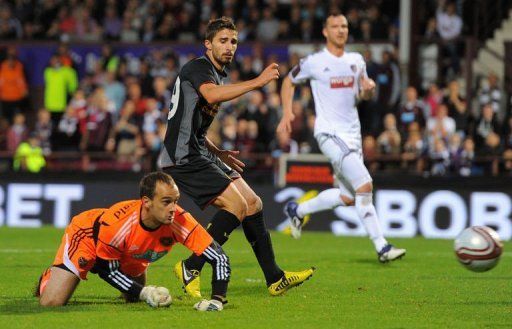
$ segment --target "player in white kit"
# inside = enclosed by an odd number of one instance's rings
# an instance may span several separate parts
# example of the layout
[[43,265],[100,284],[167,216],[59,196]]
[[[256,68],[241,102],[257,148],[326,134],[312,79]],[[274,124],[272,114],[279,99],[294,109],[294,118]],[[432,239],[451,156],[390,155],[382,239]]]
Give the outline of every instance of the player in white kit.
[[292,69],[289,75],[284,79],[281,90],[283,109],[283,116],[276,130],[290,132],[293,119],[292,104],[295,85],[310,81],[315,104],[316,116],[314,134],[321,150],[329,159],[334,169],[336,177],[340,182],[339,187],[326,190],[304,203],[289,202],[285,207],[285,211],[291,222],[292,235],[296,238],[300,237],[304,217],[308,214],[341,206],[355,206],[358,215],[375,247],[380,262],[386,262],[400,258],[405,255],[406,250],[397,248],[387,242],[383,235],[372,199],[373,186],[371,177],[363,162],[360,123],[356,104],[359,99],[370,100],[375,90],[375,82],[367,77],[365,59],[358,53],[344,51],[348,36],[348,21],[342,14],[330,14],[324,23],[323,34],[326,39],[326,46],[323,50],[308,56]]

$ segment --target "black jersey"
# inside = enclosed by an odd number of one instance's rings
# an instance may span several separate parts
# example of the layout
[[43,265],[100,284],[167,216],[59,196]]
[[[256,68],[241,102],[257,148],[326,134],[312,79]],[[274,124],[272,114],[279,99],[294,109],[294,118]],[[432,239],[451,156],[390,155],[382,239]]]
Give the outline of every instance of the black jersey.
[[202,155],[206,153],[205,138],[207,131],[219,109],[221,103],[213,104],[209,104],[202,96],[199,91],[200,86],[205,83],[214,83],[218,85],[222,84],[222,78],[226,77],[225,71],[218,71],[206,55],[189,62],[183,66],[175,82],[172,95],[164,144],[160,157],[160,166],[165,167],[189,163],[193,157]]

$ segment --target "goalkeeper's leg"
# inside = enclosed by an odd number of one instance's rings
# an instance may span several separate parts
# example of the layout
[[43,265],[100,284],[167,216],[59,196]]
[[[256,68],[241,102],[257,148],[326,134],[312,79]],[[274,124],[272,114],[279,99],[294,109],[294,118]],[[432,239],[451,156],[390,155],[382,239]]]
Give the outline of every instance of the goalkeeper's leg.
[[229,259],[224,252],[222,248],[217,242],[213,241],[203,252],[201,256],[212,266],[212,292],[211,299],[220,301],[223,304],[228,303],[226,298],[227,294],[228,283],[230,279],[231,270],[230,267]]
[[199,311],[223,311],[223,305],[227,303],[226,294],[231,271],[228,257],[217,242],[214,241],[202,252],[201,257],[212,266],[212,294],[210,300],[203,300],[195,304],[194,308]]
[[59,267],[53,266],[51,268],[45,271],[41,277],[39,284],[37,288],[38,289],[37,293],[39,297],[39,303],[43,306],[61,306],[66,304],[69,300],[74,292],[80,281],[80,279],[73,273],[68,270]]

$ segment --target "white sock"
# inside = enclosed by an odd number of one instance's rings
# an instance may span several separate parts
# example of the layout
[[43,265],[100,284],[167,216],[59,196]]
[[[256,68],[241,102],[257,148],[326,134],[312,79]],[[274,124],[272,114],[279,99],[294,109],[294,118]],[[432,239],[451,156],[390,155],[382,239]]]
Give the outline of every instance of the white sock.
[[376,212],[375,208],[372,202],[372,193],[356,193],[355,201],[355,205],[357,213],[375,247],[376,251],[379,252],[387,243],[386,239],[384,238]]
[[302,218],[308,214],[315,213],[320,211],[332,209],[338,206],[344,206],[344,204],[340,197],[340,190],[336,188],[330,188],[332,189],[325,190],[320,193],[314,198],[304,202],[299,205],[297,209],[297,214]]

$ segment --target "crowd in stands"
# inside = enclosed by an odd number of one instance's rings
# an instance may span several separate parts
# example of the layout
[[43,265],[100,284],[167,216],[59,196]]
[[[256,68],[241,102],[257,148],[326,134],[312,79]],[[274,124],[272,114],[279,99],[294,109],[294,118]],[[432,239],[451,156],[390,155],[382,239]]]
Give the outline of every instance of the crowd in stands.
[[171,0],[84,0],[18,0],[12,1],[0,0],[0,39],[20,39],[27,40],[94,41],[111,40],[127,42],[178,41],[193,41],[202,40],[207,22],[214,17],[225,16],[234,18],[239,32],[240,41],[259,40],[263,41],[286,40],[299,40],[307,42],[322,39],[322,23],[328,11],[334,8],[341,9],[346,13],[352,28],[352,38],[364,40],[381,40],[398,41],[398,0],[353,1],[337,0],[324,1],[318,0],[299,1],[259,0],[201,0],[193,1]]
[[[31,116],[33,123],[28,125],[27,85],[23,75],[23,63],[16,59],[15,49],[9,48],[7,57],[0,65],[0,95],[2,103],[0,122],[0,151],[8,151],[14,154],[14,169],[26,167],[18,158],[32,148],[36,159],[57,152],[81,152],[83,164],[87,170],[92,154],[103,153],[115,155],[118,162],[131,164],[130,169],[140,170],[140,162],[150,160],[155,168],[165,131],[167,114],[172,94],[172,84],[181,66],[180,57],[157,49],[146,56],[136,72],[127,70],[125,60],[117,55],[111,47],[104,46],[102,56],[96,61],[94,70],[81,79],[77,77],[72,58],[64,44],[51,59],[45,71],[44,107]],[[384,52],[380,63],[373,61],[370,49],[364,52],[369,76],[377,82],[377,92],[373,100],[361,103],[359,107],[363,137],[363,149],[371,171],[399,168],[439,175],[451,174],[462,175],[489,173],[512,169],[512,118],[503,105],[505,98],[494,73],[483,79],[476,93],[479,97],[473,102],[464,99],[457,80],[451,81],[446,88],[433,84],[425,92],[410,86],[402,93],[398,68],[393,52]],[[279,90],[281,81],[274,81],[263,88],[229,102],[224,103],[210,131],[210,138],[222,148],[240,150],[240,156],[251,167],[270,168],[273,160],[284,152],[294,154],[319,152],[313,133],[315,117],[314,103],[310,87],[306,84],[297,88],[293,108],[296,117],[291,134],[276,134],[275,130],[281,114]],[[230,67],[226,83],[234,83],[256,77],[265,65],[277,59],[272,56],[265,58],[259,44],[255,45],[251,56],[241,57]],[[278,63],[283,77],[300,58],[295,54],[291,54],[288,62]],[[45,161],[34,160],[42,169]]]
[[[155,48],[133,65],[106,43],[103,47],[101,57],[89,64],[85,77],[78,77],[74,60],[67,43],[61,43],[44,72],[44,107],[33,109],[27,96],[29,90],[24,73],[24,64],[17,59],[15,47],[9,47],[0,66],[0,152],[9,152],[13,157],[10,167],[16,170],[39,171],[47,165],[44,157],[68,152],[80,154],[80,166],[85,170],[94,170],[96,156],[110,155],[121,168],[139,171],[145,164],[155,168],[165,132],[167,113],[172,95],[172,86],[180,68],[191,56],[179,56],[174,52]],[[414,86],[402,89],[396,49],[384,52],[377,62],[369,48],[362,54],[366,60],[368,75],[378,83],[375,98],[359,105],[363,137],[363,149],[370,171],[398,170],[437,175],[476,175],[485,173],[512,172],[512,119],[497,77],[492,73],[480,82],[475,92],[478,96],[474,101],[465,99],[457,80],[451,80],[446,86],[433,83],[425,90],[419,90]],[[257,1],[110,1],[44,1],[36,7],[33,1],[0,1],[0,38],[55,38],[50,32],[55,30],[55,35],[67,34],[70,40],[119,40],[124,41],[197,40],[207,19],[222,14],[236,17],[240,40],[269,41],[282,38],[320,40],[320,26],[328,7],[321,1],[292,2],[285,6],[276,1],[265,1],[263,6]],[[239,150],[242,158],[250,168],[271,168],[275,159],[283,153],[319,153],[313,133],[315,111],[311,89],[307,84],[297,88],[293,108],[296,117],[291,134],[275,134],[281,114],[279,90],[281,81],[273,81],[263,88],[224,104],[210,130],[210,138],[222,148]],[[380,3],[388,6],[376,7],[377,1],[339,1],[327,3],[343,8],[351,25],[351,36],[357,40],[389,40],[392,35],[397,38],[395,17],[389,14],[396,5],[395,1]],[[278,61],[274,55],[264,56],[263,46],[256,41],[250,55],[237,57],[229,69],[226,83],[234,83],[256,77],[268,63]],[[278,62],[282,77],[299,61],[299,55],[292,53],[287,61]],[[68,168],[62,162],[53,164],[53,168]],[[13,31],[3,35],[8,25]]]

